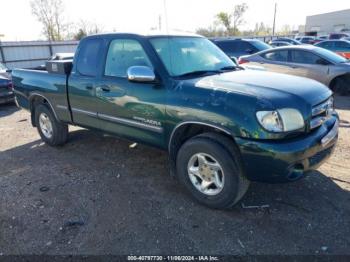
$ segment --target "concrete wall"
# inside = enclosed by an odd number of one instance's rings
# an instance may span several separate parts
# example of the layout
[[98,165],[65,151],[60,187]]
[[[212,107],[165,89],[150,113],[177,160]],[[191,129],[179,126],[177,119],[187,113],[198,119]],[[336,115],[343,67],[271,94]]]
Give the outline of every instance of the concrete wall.
[[30,68],[38,66],[44,63],[51,56],[56,53],[74,53],[78,44],[78,41],[62,41],[58,42],[40,41],[22,41],[20,42],[0,42],[0,62],[6,65],[9,69],[18,68]]
[[322,14],[310,16],[309,15],[306,19],[306,32],[310,32],[315,31],[319,32],[318,35],[331,33],[334,32],[338,32],[342,29],[349,29],[350,31],[350,9],[346,9],[348,10],[345,10],[333,12]]

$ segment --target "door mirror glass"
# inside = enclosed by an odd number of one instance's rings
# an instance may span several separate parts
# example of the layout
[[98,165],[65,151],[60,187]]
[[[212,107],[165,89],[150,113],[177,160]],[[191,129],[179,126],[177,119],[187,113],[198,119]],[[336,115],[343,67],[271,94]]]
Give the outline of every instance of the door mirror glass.
[[146,66],[132,66],[128,68],[127,73],[127,77],[129,81],[136,82],[153,82],[157,79],[156,78],[154,71],[150,67]]

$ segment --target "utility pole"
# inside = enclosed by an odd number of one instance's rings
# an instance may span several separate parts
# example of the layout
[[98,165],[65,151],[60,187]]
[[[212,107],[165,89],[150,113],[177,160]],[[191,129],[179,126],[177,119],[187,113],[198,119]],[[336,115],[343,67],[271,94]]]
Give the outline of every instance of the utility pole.
[[274,36],[275,35],[275,31],[276,17],[277,7],[277,3],[275,3],[274,15],[273,26],[273,30],[272,35]]
[[4,53],[1,40],[1,36],[2,37],[6,36],[4,34],[0,34],[0,59],[1,59],[0,61],[4,63],[5,65],[6,63]]

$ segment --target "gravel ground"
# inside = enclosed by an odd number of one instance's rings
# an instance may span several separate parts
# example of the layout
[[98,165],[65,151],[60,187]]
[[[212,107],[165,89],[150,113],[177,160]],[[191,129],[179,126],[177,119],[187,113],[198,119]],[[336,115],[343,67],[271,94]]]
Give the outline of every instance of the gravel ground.
[[[118,139],[78,128],[71,128],[69,143],[60,148],[52,148],[42,143],[36,130],[30,126],[29,113],[10,105],[0,106],[0,254],[122,254],[127,255],[188,254],[237,254],[350,254],[350,98],[338,97],[336,102],[341,118],[340,139],[334,155],[320,169],[304,179],[294,183],[279,185],[272,185],[253,183],[241,205],[230,211],[212,210],[197,204],[177,181],[168,175],[167,156],[164,152],[142,145],[131,149],[132,142]],[[265,208],[247,208],[247,206],[265,206]]]

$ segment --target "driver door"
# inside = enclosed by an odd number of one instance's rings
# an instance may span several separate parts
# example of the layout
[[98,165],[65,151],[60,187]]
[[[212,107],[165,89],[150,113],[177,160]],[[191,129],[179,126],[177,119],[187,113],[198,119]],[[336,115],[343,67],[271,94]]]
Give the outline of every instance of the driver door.
[[157,145],[162,145],[164,115],[165,117],[165,107],[164,103],[166,94],[165,88],[160,83],[132,82],[127,79],[127,70],[133,66],[146,66],[153,69],[154,68],[141,42],[135,39],[121,38],[117,38],[110,41],[105,63],[104,70],[98,84],[96,86],[96,97],[98,114],[100,121],[100,128],[105,131],[117,134],[135,141],[141,140],[150,144]]

